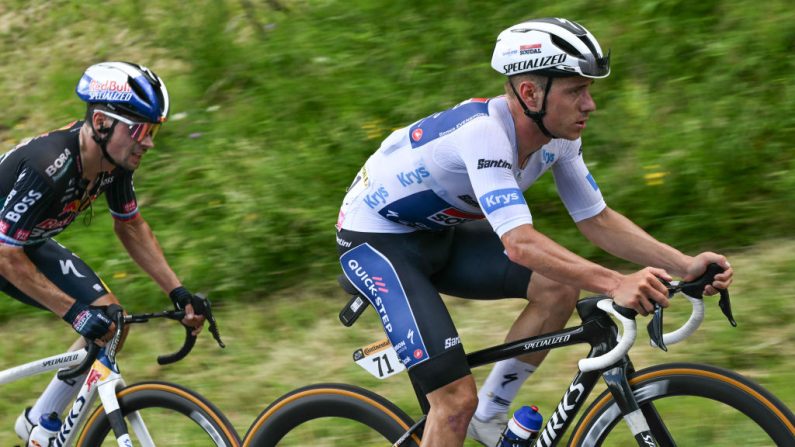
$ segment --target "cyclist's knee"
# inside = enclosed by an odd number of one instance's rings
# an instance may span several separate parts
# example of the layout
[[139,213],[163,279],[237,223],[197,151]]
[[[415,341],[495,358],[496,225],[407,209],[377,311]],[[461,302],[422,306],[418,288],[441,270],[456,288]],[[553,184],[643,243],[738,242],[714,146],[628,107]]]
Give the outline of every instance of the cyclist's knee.
[[435,390],[428,394],[427,397],[433,411],[442,413],[448,415],[457,415],[463,417],[471,417],[475,410],[478,402],[476,386],[472,375],[468,375]]

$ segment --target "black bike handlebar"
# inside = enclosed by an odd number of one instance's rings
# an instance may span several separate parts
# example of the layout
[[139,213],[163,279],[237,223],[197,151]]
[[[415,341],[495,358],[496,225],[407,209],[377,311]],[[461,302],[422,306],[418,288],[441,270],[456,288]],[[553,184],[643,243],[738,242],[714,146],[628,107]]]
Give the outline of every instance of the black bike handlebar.
[[[120,306],[109,306],[108,312],[112,314],[116,327],[114,335],[106,345],[105,354],[111,361],[115,362],[116,349],[123,333],[124,324],[141,323],[147,322],[151,319],[164,318],[180,321],[186,316],[184,310],[168,310],[160,312],[139,314],[124,315]],[[92,341],[88,341],[87,353],[82,362],[74,367],[60,370],[57,375],[60,380],[66,380],[75,378],[86,372],[96,359],[101,348]],[[185,337],[182,347],[177,351],[171,354],[158,356],[157,361],[159,365],[171,364],[183,359],[190,353],[195,344],[197,337],[192,333],[194,328],[182,324],[185,330]],[[209,299],[201,294],[195,295],[204,302],[204,309],[202,313],[208,323],[210,332],[220,347],[225,349],[225,345],[221,340],[216,320],[213,315]]]

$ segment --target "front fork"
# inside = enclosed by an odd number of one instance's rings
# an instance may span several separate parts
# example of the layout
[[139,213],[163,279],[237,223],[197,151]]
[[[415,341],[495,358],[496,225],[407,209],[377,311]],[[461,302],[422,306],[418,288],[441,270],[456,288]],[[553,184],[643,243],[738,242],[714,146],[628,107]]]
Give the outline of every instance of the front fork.
[[675,443],[651,401],[644,404],[642,409],[638,403],[626,377],[635,370],[627,359],[619,365],[606,371],[602,374],[607,386],[637,443],[641,447],[673,447]]

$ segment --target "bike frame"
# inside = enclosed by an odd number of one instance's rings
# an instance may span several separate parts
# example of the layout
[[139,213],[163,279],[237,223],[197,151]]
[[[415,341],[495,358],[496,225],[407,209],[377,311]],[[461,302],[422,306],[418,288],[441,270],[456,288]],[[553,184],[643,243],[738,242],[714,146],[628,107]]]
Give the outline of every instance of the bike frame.
[[[634,369],[627,355],[616,363],[606,368],[584,372],[579,369],[555,410],[548,419],[533,445],[537,447],[555,447],[596,385],[601,374],[640,447],[658,446],[655,436],[667,437],[667,430],[651,404],[641,411],[632,392],[627,377]],[[576,307],[584,324],[562,330],[499,345],[467,354],[468,365],[473,368],[530,353],[587,343],[592,346],[587,358],[595,358],[612,350],[618,343],[618,325],[605,313],[597,310],[595,304],[605,297],[594,297],[581,300]],[[421,433],[430,407],[425,396],[411,378],[414,389],[424,415],[394,446],[399,445],[412,434]],[[654,436],[649,428],[649,421],[655,429]]]
[[[92,365],[70,410],[65,417],[53,447],[66,447],[71,445],[77,432],[76,428],[80,427],[98,395],[108,417],[120,447],[129,447],[133,445],[128,433],[126,423],[119,410],[119,404],[116,395],[116,391],[126,386],[115,361],[111,361],[104,353],[102,349]],[[85,358],[88,352],[84,349],[45,358],[5,370],[0,372],[0,385],[12,382],[27,377],[63,368],[78,366]],[[155,446],[140,415],[136,412],[127,416],[143,446]]]
[[[121,410],[117,396],[117,392],[126,386],[116,362],[116,350],[122,337],[124,325],[132,323],[144,323],[154,318],[165,318],[180,322],[186,316],[183,310],[177,310],[131,315],[124,315],[119,306],[113,314],[116,328],[114,336],[102,348],[90,342],[86,349],[56,355],[5,370],[0,372],[0,385],[26,377],[59,369],[58,377],[62,380],[68,380],[88,371],[84,382],[55,440],[54,447],[63,447],[71,445],[75,429],[80,426],[98,394],[119,447],[133,447],[126,422]],[[196,336],[192,334],[193,328],[184,325],[185,337],[182,347],[173,354],[158,356],[157,361],[162,365],[176,362],[187,356],[195,345]],[[154,443],[139,412],[128,413],[127,418],[142,447],[154,447]],[[212,314],[210,301],[203,295],[197,293],[196,297],[203,301],[205,318],[209,323],[209,331],[221,348],[225,347],[220,337],[216,322]]]

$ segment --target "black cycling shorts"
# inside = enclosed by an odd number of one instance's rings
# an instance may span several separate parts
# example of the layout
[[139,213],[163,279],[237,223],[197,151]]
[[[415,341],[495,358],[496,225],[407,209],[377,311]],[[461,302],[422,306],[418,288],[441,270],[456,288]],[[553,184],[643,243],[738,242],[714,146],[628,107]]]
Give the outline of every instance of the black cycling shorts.
[[[90,304],[99,298],[109,293],[107,287],[92,269],[75,254],[65,247],[50,238],[45,243],[24,247],[25,253],[42,274],[65,293],[74,299],[85,304]],[[9,295],[21,302],[44,309],[45,307],[18,289],[6,279],[0,276],[0,291]]]
[[525,298],[532,271],[513,262],[505,254],[503,244],[486,221],[474,221],[441,231],[418,231],[410,233],[367,233],[342,230],[337,233],[337,244],[343,271],[351,282],[373,305],[392,344],[399,356],[425,394],[470,374],[458,333],[439,293],[473,299]]

